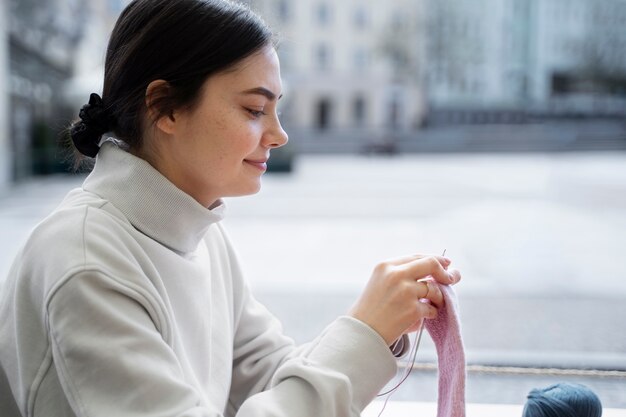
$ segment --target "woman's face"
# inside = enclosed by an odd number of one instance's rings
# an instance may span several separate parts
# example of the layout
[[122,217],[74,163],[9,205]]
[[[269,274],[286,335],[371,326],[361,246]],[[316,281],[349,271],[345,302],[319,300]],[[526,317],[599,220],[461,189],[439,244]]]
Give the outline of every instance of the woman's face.
[[269,46],[238,63],[234,69],[211,76],[205,82],[197,105],[191,110],[173,112],[173,118],[165,117],[156,122],[157,133],[146,159],[173,183],[206,207],[210,206],[221,197],[252,194],[259,191],[261,177],[266,170],[271,149],[284,145],[288,139],[278,120],[277,105],[282,90],[278,57],[273,47]]

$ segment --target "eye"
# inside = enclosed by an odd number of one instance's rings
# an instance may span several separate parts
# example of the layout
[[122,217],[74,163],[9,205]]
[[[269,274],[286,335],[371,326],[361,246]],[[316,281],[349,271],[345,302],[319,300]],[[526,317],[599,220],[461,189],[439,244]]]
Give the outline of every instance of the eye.
[[256,110],[248,108],[246,108],[246,111],[254,117],[257,118],[267,114],[264,111],[260,110]]

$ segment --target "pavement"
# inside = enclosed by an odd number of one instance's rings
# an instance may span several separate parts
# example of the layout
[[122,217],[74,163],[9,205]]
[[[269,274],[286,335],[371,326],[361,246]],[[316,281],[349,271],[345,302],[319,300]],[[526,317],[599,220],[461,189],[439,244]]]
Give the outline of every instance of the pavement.
[[[266,174],[261,194],[227,200],[228,212],[225,223],[243,261],[243,266],[255,293],[283,323],[286,332],[299,342],[310,340],[335,317],[347,311],[365,285],[374,265],[384,259],[413,252],[446,253],[464,276],[457,286],[468,362],[467,400],[473,404],[522,404],[529,389],[564,380],[583,383],[596,391],[607,408],[626,408],[626,373],[626,358],[626,263],[623,256],[626,238],[626,151],[603,152],[463,154],[417,154],[388,157],[301,155],[292,174]],[[56,176],[21,184],[0,198],[0,276],[4,276],[17,249],[35,223],[48,213],[69,189],[80,184],[82,177]],[[426,366],[435,360],[432,342],[426,337],[418,353],[418,366],[392,399],[431,404],[436,400],[436,371]]]

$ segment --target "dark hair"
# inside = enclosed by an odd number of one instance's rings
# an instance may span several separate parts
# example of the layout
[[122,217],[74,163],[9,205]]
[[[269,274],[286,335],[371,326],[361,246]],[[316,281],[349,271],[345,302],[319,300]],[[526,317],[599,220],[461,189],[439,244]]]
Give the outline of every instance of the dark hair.
[[94,158],[99,149],[98,144],[103,134],[111,132],[132,149],[141,146],[144,116],[146,112],[146,89],[152,81],[163,80],[168,83],[151,97],[151,108],[155,113],[154,120],[172,114],[174,110],[184,108],[191,109],[197,102],[203,83],[209,76],[229,69],[240,61],[273,42],[272,32],[264,22],[246,6],[226,0],[134,0],[123,11],[117,21],[110,38],[106,55],[103,97],[92,94],[89,104],[82,108],[80,118],[70,129],[70,135],[77,150],[84,155]]
[[580,384],[566,383],[560,383],[541,389],[535,389],[531,390],[527,397],[527,401],[524,407],[523,413],[523,417],[601,417],[602,413],[602,405],[597,395],[591,390],[585,386]]

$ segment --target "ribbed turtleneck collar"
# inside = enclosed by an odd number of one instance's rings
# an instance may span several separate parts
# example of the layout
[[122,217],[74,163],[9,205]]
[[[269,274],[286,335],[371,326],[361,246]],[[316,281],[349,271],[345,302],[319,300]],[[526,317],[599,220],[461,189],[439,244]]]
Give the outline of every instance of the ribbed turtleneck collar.
[[122,212],[135,228],[166,246],[180,252],[190,252],[195,250],[210,226],[223,218],[225,205],[220,201],[216,207],[209,210],[173,184],[147,162],[121,149],[111,141],[105,141],[102,145],[97,157],[95,167],[83,184],[83,189],[93,193],[109,201]]

